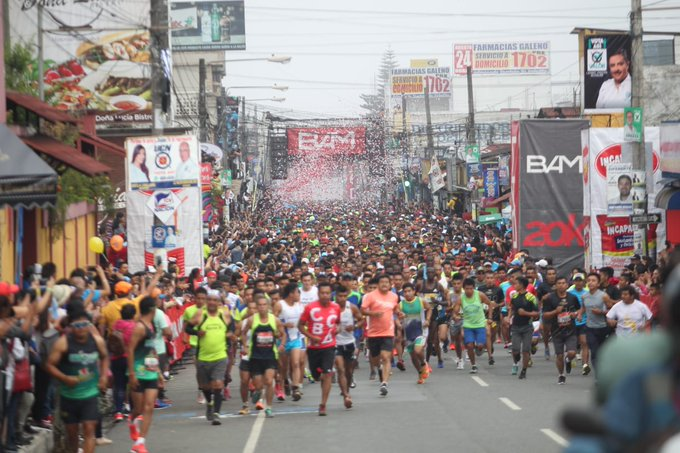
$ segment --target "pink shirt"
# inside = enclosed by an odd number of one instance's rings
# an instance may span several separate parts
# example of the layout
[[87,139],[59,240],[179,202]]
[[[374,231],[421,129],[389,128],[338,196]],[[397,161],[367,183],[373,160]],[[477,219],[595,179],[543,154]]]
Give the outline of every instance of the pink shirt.
[[372,316],[369,319],[369,323],[366,332],[367,337],[394,337],[395,333],[394,314],[394,310],[399,301],[398,296],[390,291],[386,294],[382,294],[377,290],[365,295],[361,308],[373,312],[380,312],[384,314],[380,317]]

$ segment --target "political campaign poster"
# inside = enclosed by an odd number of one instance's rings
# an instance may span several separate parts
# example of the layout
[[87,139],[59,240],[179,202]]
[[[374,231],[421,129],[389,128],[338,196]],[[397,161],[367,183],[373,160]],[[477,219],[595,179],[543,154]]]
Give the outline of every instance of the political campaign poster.
[[510,160],[508,155],[504,156],[499,156],[498,161],[498,169],[499,185],[507,188],[510,184],[510,177],[509,160]]
[[610,33],[599,35],[588,35],[584,37],[583,53],[584,63],[584,87],[583,91],[584,101],[584,108],[586,112],[597,109],[623,112],[624,107],[631,107],[631,90],[632,84],[631,69],[631,37],[627,34],[621,34]]
[[205,52],[225,50],[246,50],[245,20],[244,1],[204,0],[184,1],[170,0],[170,9],[171,48],[175,51],[200,51]]
[[[618,179],[622,172],[616,176],[616,193],[613,187],[609,189],[610,169],[617,170],[617,164],[631,165],[632,159],[630,145],[623,140],[624,132],[623,128],[592,128],[583,130],[583,152],[585,157],[583,162],[584,206],[590,213],[588,220],[591,235],[588,253],[591,259],[591,267],[600,267],[605,266],[603,256],[602,218],[616,221],[629,219],[629,217],[609,217],[609,202],[612,198],[621,200],[621,193],[618,189]],[[662,213],[662,211],[654,206],[655,196],[663,187],[661,176],[659,153],[659,128],[647,127],[644,134],[647,159],[647,167],[652,178],[639,171],[630,171],[630,205],[633,214],[644,212],[645,194],[647,194],[647,213]],[[631,226],[635,233],[634,246],[635,250],[644,250],[645,245],[655,255],[662,250],[666,234],[664,222],[650,228],[645,244],[644,231],[643,227]],[[622,270],[624,266],[612,266],[617,272]],[[622,184],[627,184],[627,180],[621,180]],[[624,187],[624,198],[628,189]]]
[[149,137],[138,137],[126,139],[125,146],[127,153],[126,178],[128,190],[139,189],[153,189],[196,186],[200,183],[200,165],[201,163],[198,142],[195,136],[186,135],[181,136]]
[[628,262],[635,252],[635,227],[631,225],[629,218],[612,218],[605,215],[601,215],[597,217],[601,239],[601,244],[602,266],[608,266],[617,269],[622,269]]
[[196,187],[190,188],[174,188],[165,190],[135,190],[127,192],[128,258],[131,273],[142,271],[149,266],[155,266],[157,259],[166,267],[168,258],[175,258],[181,276],[187,276],[192,268],[203,268],[202,239],[202,228],[200,190]]
[[473,75],[507,75],[550,74],[550,41],[517,41],[515,42],[497,42],[466,44],[455,44],[453,51],[454,75],[466,75],[467,67],[471,67]]
[[[150,2],[135,0],[100,1],[86,0],[5,0],[6,32],[11,43],[26,43],[32,54],[28,72],[31,85],[37,86],[39,78],[44,81],[45,102],[54,107],[75,113],[92,112],[96,114],[96,128],[112,126],[149,127],[151,120],[151,44],[149,32],[150,14]],[[42,47],[43,73],[38,75],[38,47]],[[45,33],[38,33],[39,11],[41,10]]]
[[633,184],[632,165],[627,163],[610,163],[607,168],[607,213],[609,217],[628,217],[633,214],[633,199],[634,193],[632,188]]
[[472,164],[480,162],[480,147],[476,143],[471,145],[466,145],[465,150],[465,162],[468,164]]
[[624,141],[629,142],[635,142],[640,143],[642,139],[643,117],[643,113],[642,108],[637,107],[633,108],[627,107],[624,110]]

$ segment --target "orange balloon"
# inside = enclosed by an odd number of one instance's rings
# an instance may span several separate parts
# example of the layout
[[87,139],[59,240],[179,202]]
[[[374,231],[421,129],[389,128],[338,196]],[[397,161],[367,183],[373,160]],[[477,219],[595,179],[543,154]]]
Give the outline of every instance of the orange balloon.
[[110,241],[110,245],[113,250],[117,252],[123,249],[124,245],[124,239],[119,235],[114,235],[111,239]]

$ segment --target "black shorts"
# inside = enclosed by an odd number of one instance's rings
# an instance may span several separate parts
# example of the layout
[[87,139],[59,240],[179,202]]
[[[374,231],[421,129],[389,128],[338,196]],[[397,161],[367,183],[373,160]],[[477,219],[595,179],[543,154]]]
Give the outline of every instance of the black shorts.
[[250,372],[249,361],[249,360],[241,358],[239,365],[239,370],[245,372]]
[[278,370],[278,361],[275,359],[262,359],[252,358],[248,360],[249,367],[249,371],[251,376],[255,376],[264,375],[267,370]]
[[394,337],[372,337],[368,339],[368,347],[371,357],[376,357],[380,355],[381,351],[387,351],[392,352],[394,348]]
[[132,389],[133,392],[142,393],[143,393],[147,390],[159,389],[158,388],[158,381],[157,379],[147,380],[138,379],[138,384],[136,388]]
[[67,398],[62,396],[60,400],[61,415],[65,424],[78,424],[84,422],[95,422],[99,420],[100,416],[98,405],[98,396],[82,400]]
[[577,336],[584,335],[586,335],[586,325],[575,325],[575,332]]
[[310,371],[314,379],[318,380],[322,374],[329,374],[333,372],[333,368],[335,357],[335,348],[331,347],[330,348],[316,349],[307,348],[307,354]]
[[347,362],[353,361],[355,358],[355,345],[352,343],[345,345],[336,345],[335,354],[337,357],[341,357]]

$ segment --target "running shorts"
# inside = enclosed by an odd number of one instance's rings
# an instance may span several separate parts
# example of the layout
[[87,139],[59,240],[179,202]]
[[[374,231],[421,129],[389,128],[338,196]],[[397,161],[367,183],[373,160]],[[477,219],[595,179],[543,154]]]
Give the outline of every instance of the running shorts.
[[322,374],[329,374],[333,372],[333,368],[336,352],[335,348],[331,347],[320,349],[308,349],[307,351],[308,363],[312,377],[316,380],[320,379]]
[[394,348],[394,337],[368,337],[368,347],[371,357],[376,357],[380,355],[381,351],[387,351],[392,352]]
[[83,400],[67,398],[62,396],[60,400],[61,413],[64,424],[78,424],[84,422],[95,422],[99,420],[100,414],[98,407],[98,398],[97,396]]
[[219,381],[223,381],[226,373],[227,365],[227,359],[214,361],[196,361],[196,377],[198,384],[201,388],[208,386],[210,382]]

